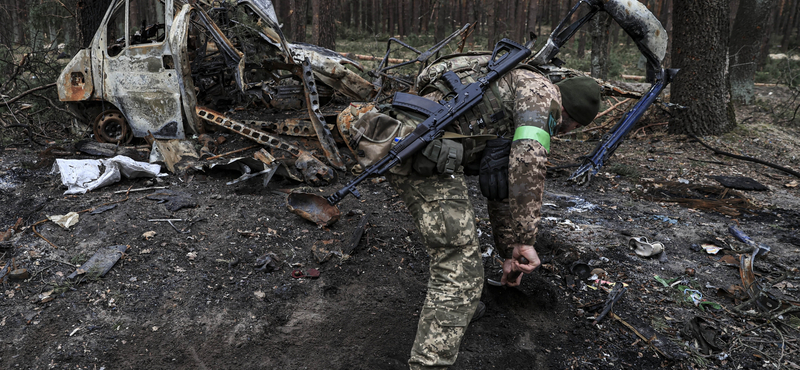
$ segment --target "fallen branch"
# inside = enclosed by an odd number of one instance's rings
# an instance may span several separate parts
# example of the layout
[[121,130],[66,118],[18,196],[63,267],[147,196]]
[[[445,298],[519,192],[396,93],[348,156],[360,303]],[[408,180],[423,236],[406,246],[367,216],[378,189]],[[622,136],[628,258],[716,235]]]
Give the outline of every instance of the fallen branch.
[[644,342],[648,344],[653,350],[665,358],[671,358],[668,356],[654,345],[652,342],[653,338],[648,339],[643,335],[636,329],[631,325],[618,316],[612,312],[608,312],[608,316],[616,320],[628,328]]
[[622,74],[621,76],[624,80],[625,79],[640,81],[645,80],[646,78],[645,76],[629,75]]
[[49,98],[39,94],[32,94],[35,96],[43,99],[47,101],[49,105],[53,107],[55,109],[63,112],[79,120],[83,119],[71,111],[59,107]]
[[782,171],[793,175],[800,178],[800,173],[791,169],[781,166],[762,160],[755,158],[744,156],[734,154],[718,150],[708,145],[701,140],[695,135],[689,135],[696,140],[702,145],[717,154],[728,156],[734,158],[753,162],[765,165]]
[[167,187],[165,186],[159,186],[161,187],[156,187],[140,188],[134,189],[122,190],[114,192],[114,194],[128,193],[133,192],[145,191],[150,190],[154,190],[167,189]]
[[638,132],[647,128],[662,125],[666,125],[669,123],[667,122],[664,122],[660,123],[656,123],[641,127],[636,130],[631,136],[635,136]]
[[[384,58],[374,56],[357,54],[347,53],[341,52],[339,54],[348,58],[360,60],[373,61],[382,61]],[[410,61],[408,60],[393,58],[389,58],[388,63],[398,64],[402,63]]]
[[51,242],[37,231],[36,228],[36,224],[35,224],[31,226],[31,228],[34,234],[35,234],[53,247],[53,248],[58,249],[60,249],[55,244]]
[[631,100],[629,99],[631,98],[627,98],[623,100],[618,102],[606,110],[598,114],[595,118],[596,119],[601,117],[616,109],[619,106]]
[[46,89],[52,87],[56,86],[56,82],[47,85],[45,85],[30,89],[18,95],[10,100],[5,102],[8,106],[9,105],[13,103],[27,95],[37,91]]

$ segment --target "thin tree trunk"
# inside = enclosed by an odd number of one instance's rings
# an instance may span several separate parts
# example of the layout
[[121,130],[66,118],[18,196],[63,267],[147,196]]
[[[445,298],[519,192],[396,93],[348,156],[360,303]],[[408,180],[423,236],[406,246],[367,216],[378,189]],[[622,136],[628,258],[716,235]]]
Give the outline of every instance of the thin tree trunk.
[[335,51],[335,43],[336,29],[334,19],[336,12],[336,3],[329,0],[312,0],[313,21],[312,24],[312,43]]
[[761,71],[768,61],[768,57],[772,40],[772,36],[774,32],[774,27],[777,21],[776,20],[778,13],[778,7],[774,7],[769,18],[764,35],[762,36],[762,40],[760,48],[760,53],[758,67]]
[[352,2],[349,0],[340,0],[339,10],[341,22],[342,27],[347,28],[351,28],[352,26],[351,22],[352,18],[352,8],[351,10]]
[[295,42],[305,42],[306,38],[306,30],[307,8],[308,0],[290,0],[290,6],[293,11],[290,17],[290,34],[289,38]]
[[729,67],[731,90],[731,98],[733,102],[748,105],[752,104],[754,100],[754,78],[757,67],[760,45],[765,28],[771,10],[772,0],[741,0],[732,30],[729,51]]
[[445,29],[446,23],[445,19],[446,17],[446,13],[444,7],[444,0],[437,0],[434,6],[434,13],[435,11],[434,19],[435,19],[434,23],[435,27],[434,32],[434,36],[437,42],[445,38]]
[[420,15],[420,23],[421,29],[420,33],[427,34],[429,30],[429,25],[431,18],[431,5],[430,1],[423,0],[421,4]]
[[781,43],[781,52],[787,52],[789,48],[789,43],[790,39],[793,29],[792,25],[796,16],[798,0],[792,0],[789,12],[784,16],[786,17],[785,24],[786,25],[783,29],[783,37]]
[[608,79],[610,44],[610,34],[609,29],[612,19],[606,12],[599,12],[591,21],[591,34],[592,38],[591,61],[591,74],[593,77],[605,80]]
[[486,8],[487,36],[487,47],[490,51],[492,49],[497,40],[496,23],[496,4],[500,1],[496,0],[486,0]]
[[540,0],[530,0],[528,7],[527,20],[528,30],[537,34],[537,36],[543,36],[539,34],[540,30],[536,28],[539,24],[538,17],[539,13],[538,11]]
[[664,24],[668,37],[666,54],[663,63],[664,67],[668,67],[672,65],[672,56],[673,29],[673,0],[665,0],[666,4],[665,5],[666,11],[665,20]]

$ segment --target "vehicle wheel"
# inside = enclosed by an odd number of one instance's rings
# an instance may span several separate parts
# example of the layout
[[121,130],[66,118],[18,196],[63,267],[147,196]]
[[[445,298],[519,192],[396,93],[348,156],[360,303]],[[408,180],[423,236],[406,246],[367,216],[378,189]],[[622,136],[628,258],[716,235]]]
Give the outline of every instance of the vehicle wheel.
[[94,120],[93,125],[93,130],[96,141],[104,143],[129,144],[133,138],[133,134],[124,117],[119,110],[114,109],[101,112]]

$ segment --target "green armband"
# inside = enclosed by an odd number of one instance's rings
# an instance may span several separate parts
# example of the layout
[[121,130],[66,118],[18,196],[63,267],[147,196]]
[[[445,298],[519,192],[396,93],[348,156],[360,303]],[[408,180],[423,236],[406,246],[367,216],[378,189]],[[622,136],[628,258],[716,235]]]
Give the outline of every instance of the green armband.
[[512,141],[516,141],[522,139],[530,139],[534,140],[538,142],[549,152],[550,146],[550,137],[549,133],[542,129],[537,127],[531,126],[519,126],[516,130]]

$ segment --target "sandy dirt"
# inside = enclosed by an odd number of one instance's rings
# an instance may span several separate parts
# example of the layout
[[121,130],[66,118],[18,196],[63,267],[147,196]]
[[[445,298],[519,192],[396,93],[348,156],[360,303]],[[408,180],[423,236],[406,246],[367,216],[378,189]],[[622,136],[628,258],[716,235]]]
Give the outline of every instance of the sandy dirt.
[[[360,186],[362,200],[349,197],[340,203],[341,220],[323,229],[287,211],[285,190],[301,188],[324,196],[333,192],[353,175],[341,172],[337,184],[312,188],[276,176],[265,188],[260,177],[226,186],[239,172],[214,170],[148,179],[126,179],[83,195],[66,195],[41,146],[5,140],[0,161],[0,231],[6,231],[21,217],[23,227],[0,246],[0,266],[11,265],[29,272],[27,280],[4,280],[0,294],[0,369],[86,368],[104,369],[400,369],[405,368],[426,286],[428,257],[403,203],[387,182],[370,181]],[[784,309],[800,301],[798,271],[800,264],[800,178],[759,164],[716,155],[690,138],[665,135],[665,126],[657,125],[633,131],[606,167],[585,187],[566,181],[573,168],[562,168],[595,147],[590,135],[563,137],[553,143],[538,249],[544,265],[515,289],[485,285],[482,299],[488,308],[484,317],[470,325],[454,369],[793,368],[800,366],[800,319]],[[701,138],[715,148],[800,170],[800,129],[775,125],[758,111],[741,109],[738,117],[753,117],[729,135]],[[738,257],[748,249],[727,231],[734,224],[755,241],[771,248],[770,254],[755,261],[755,275],[783,305],[773,312],[759,311],[740,290],[735,297],[724,293],[742,285]],[[126,244],[128,253],[103,277],[66,278],[100,248]],[[348,259],[335,254],[322,263],[312,253],[312,249],[338,250],[345,246],[364,214],[370,218],[361,241]],[[481,244],[486,251],[492,244],[491,229],[475,178],[470,178],[470,189],[477,212]],[[710,176],[747,176],[768,187],[764,192],[726,189]],[[664,254],[650,258],[639,257],[627,244],[631,236],[664,243]],[[625,284],[627,291],[603,320],[593,325],[612,286],[608,283]],[[688,323],[700,317],[715,349],[706,355]],[[695,307],[676,286],[688,286],[722,309]],[[80,211],[78,223],[68,229],[39,220]],[[253,145],[231,133],[216,132],[227,139],[218,152]],[[499,280],[499,265],[490,257],[483,259],[487,277]],[[583,280],[573,271],[586,263],[599,276]],[[60,158],[91,158],[66,144]],[[292,278],[292,270],[307,272],[317,268],[319,278]],[[275,264],[260,270],[255,261],[268,254]],[[150,199],[167,190],[173,192],[169,203]],[[714,256],[702,250],[703,243],[724,248]],[[667,121],[656,116],[641,123],[640,127]],[[126,189],[166,187],[126,194]],[[656,274],[672,284],[667,288],[654,278]],[[113,204],[113,208],[97,213],[89,211]],[[171,224],[158,219],[181,219]],[[170,211],[180,201],[185,207]]]

